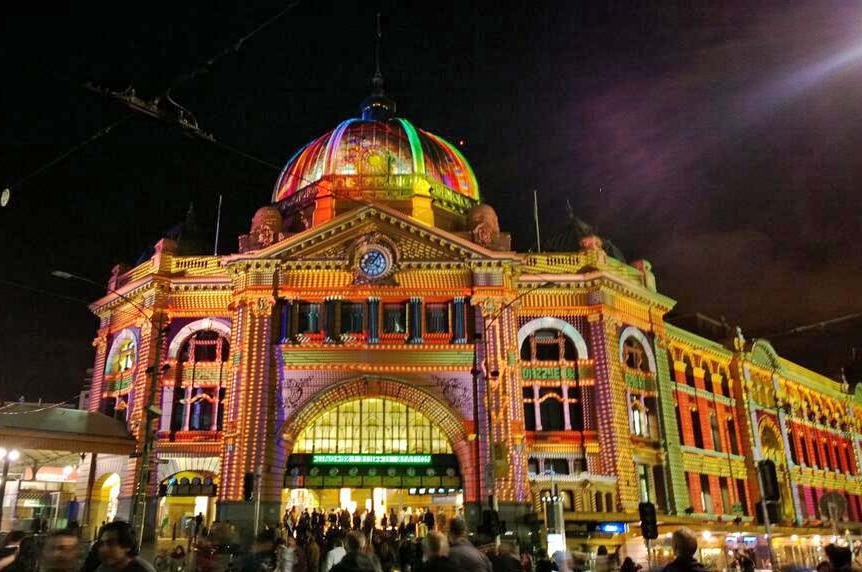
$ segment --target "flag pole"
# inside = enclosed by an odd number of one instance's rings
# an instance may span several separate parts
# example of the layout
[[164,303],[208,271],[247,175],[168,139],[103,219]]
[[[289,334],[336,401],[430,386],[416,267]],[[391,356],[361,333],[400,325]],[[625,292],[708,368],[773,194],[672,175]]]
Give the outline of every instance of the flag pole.
[[537,190],[534,189],[534,216],[536,232],[537,250],[538,254],[542,252],[541,246],[539,224],[538,207]]
[[220,228],[220,223],[223,195],[220,193],[217,210],[216,228],[215,233],[214,252],[214,256],[218,256],[218,248]]

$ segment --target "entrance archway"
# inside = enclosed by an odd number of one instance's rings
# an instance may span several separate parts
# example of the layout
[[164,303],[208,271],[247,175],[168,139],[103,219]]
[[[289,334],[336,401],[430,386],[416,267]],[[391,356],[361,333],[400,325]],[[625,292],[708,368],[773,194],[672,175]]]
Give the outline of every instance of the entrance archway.
[[471,473],[476,467],[472,461],[465,420],[434,395],[399,380],[363,377],[340,384],[319,395],[284,423],[281,433],[287,456],[283,504],[286,509],[294,505],[319,506],[328,510],[345,507],[352,511],[374,508],[379,524],[383,516],[378,511],[410,506],[437,511],[445,501],[449,516],[466,500],[473,500]]
[[159,507],[156,525],[158,536],[162,538],[175,538],[193,536],[201,532],[196,529],[195,517],[199,514],[203,515],[203,526],[208,526],[214,518],[216,497],[218,488],[218,475],[207,471],[194,471],[184,470],[173,474],[162,480],[159,486]]
[[116,517],[118,506],[118,501],[121,485],[121,477],[116,473],[108,473],[98,478],[93,485],[92,498],[93,505],[91,510],[92,520],[96,527],[100,526],[104,522],[111,522]]

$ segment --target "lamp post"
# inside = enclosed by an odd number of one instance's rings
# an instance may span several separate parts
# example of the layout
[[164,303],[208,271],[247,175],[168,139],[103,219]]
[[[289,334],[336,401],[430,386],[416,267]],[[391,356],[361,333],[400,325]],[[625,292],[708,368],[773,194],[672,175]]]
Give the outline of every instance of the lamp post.
[[5,494],[8,474],[10,463],[17,461],[20,457],[19,451],[15,449],[10,450],[0,447],[0,458],[3,462],[2,469],[2,481],[0,481],[0,527],[2,527],[3,513],[3,503],[5,499]]
[[[482,355],[486,357],[487,347],[486,339],[489,329],[503,314],[507,310],[524,297],[535,291],[555,284],[554,282],[546,281],[523,292],[505,304],[484,323],[482,332],[474,335],[473,362],[471,371],[473,395],[473,409],[475,429],[475,454],[477,466],[475,476],[475,483],[480,519],[482,514],[481,477],[479,466],[479,461],[481,457],[480,428],[479,417],[479,376],[481,372],[478,366],[478,346],[479,342],[485,342],[485,350]],[[496,503],[494,491],[494,474],[493,441],[491,437],[493,429],[492,424],[491,402],[489,393],[486,387],[485,402],[488,427],[487,442],[489,453],[488,477],[489,499],[489,509],[496,509]],[[490,377],[495,378],[499,376],[499,372],[491,371]]]
[[[153,421],[162,415],[162,411],[156,404],[156,397],[160,372],[161,353],[166,331],[163,313],[153,311],[154,316],[149,316],[144,309],[133,300],[113,288],[108,288],[109,293],[114,294],[128,303],[141,315],[148,321],[156,333],[155,348],[153,365],[148,367],[146,371],[150,378],[148,404],[144,410],[145,416],[145,426],[138,473],[135,484],[135,490],[133,502],[131,509],[130,520],[137,533],[139,547],[143,539],[143,534],[146,517],[147,504],[146,499],[151,474],[152,456],[155,438],[153,427]],[[64,271],[56,270],[50,273],[57,278],[77,280],[101,287],[104,285],[88,278]]]

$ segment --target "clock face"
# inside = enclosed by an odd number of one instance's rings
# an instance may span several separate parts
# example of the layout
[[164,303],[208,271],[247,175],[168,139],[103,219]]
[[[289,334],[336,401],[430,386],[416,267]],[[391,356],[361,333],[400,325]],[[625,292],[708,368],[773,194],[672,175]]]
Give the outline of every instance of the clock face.
[[379,277],[386,273],[389,268],[389,257],[380,249],[374,248],[368,250],[362,254],[359,260],[359,268],[364,274],[372,278]]

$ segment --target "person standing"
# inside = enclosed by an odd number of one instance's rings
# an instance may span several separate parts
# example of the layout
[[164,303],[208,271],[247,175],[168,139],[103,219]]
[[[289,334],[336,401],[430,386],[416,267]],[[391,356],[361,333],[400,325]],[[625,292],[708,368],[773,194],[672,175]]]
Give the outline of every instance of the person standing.
[[339,535],[334,541],[334,546],[327,554],[321,568],[321,572],[328,572],[346,556],[346,551],[343,544],[343,540]]
[[430,506],[425,512],[423,516],[423,520],[429,532],[436,530],[435,525],[435,516]]
[[471,572],[492,572],[492,565],[488,557],[473,546],[467,538],[467,528],[465,522],[460,518],[454,518],[449,525],[449,540],[450,546],[449,553],[449,557],[455,567],[460,570],[467,570]]
[[366,539],[365,535],[361,532],[357,531],[352,531],[347,535],[346,542],[346,555],[339,563],[332,568],[332,572],[381,572],[381,568],[376,556],[365,553]]
[[98,554],[101,562],[95,572],[155,572],[155,568],[150,564],[139,557],[133,528],[128,523],[121,521],[113,521],[104,525],[99,536],[98,547]]
[[287,541],[281,538],[276,539],[276,568],[278,572],[293,572],[296,561],[296,540],[292,537],[288,537]]
[[691,530],[687,528],[680,528],[673,532],[671,540],[671,545],[675,558],[664,568],[664,572],[705,572],[705,567],[694,558],[697,548],[697,539],[695,533]]
[[423,542],[424,562],[422,566],[422,572],[458,572],[458,570],[449,558],[450,547],[446,536],[439,532],[431,531],[425,538]]

